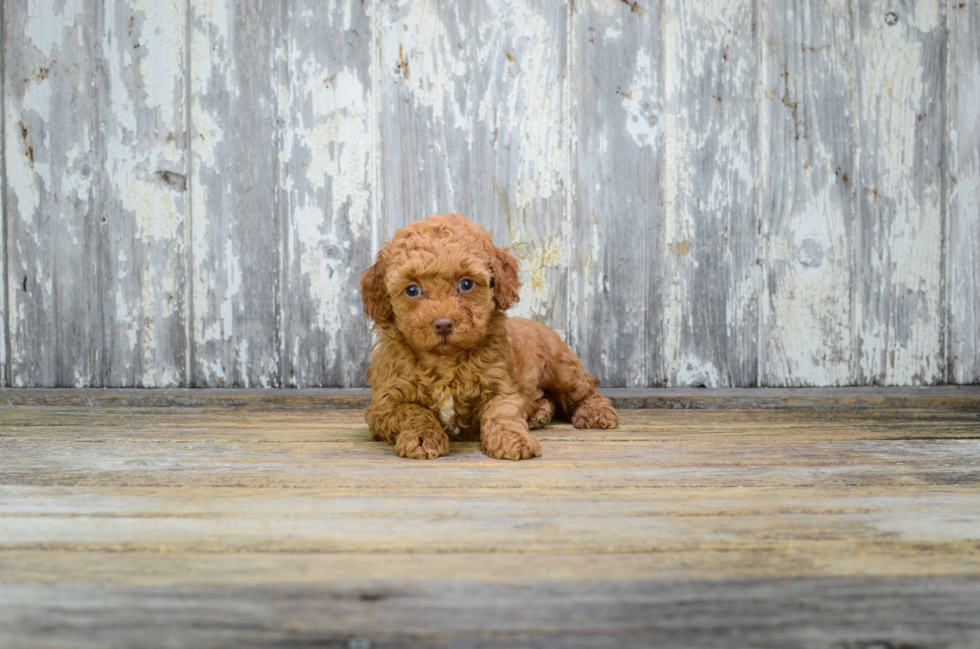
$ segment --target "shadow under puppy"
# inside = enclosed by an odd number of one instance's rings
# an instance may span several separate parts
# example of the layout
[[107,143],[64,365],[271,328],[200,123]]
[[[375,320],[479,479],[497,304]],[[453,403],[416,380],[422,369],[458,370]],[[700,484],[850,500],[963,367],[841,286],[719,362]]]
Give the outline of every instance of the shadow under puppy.
[[500,459],[519,460],[541,455],[541,444],[528,430],[545,426],[559,409],[578,428],[615,428],[619,418],[609,400],[596,391],[598,382],[557,334],[545,325],[524,318],[508,318],[504,312],[519,300],[518,261],[507,251],[495,247],[488,231],[457,214],[431,216],[400,229],[378,254],[374,265],[361,275],[361,292],[366,315],[373,320],[377,336],[367,377],[372,389],[372,401],[366,416],[372,438],[394,444],[399,456],[426,460],[449,454],[449,434],[459,439],[478,439],[487,455]]

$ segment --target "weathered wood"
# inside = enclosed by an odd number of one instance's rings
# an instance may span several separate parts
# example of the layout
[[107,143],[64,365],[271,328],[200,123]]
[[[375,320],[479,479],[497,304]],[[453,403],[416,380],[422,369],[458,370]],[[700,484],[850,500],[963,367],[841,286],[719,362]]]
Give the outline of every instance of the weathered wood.
[[102,60],[97,82],[103,160],[98,161],[101,229],[104,237],[99,262],[98,300],[102,302],[104,325],[100,377],[96,384],[146,387],[186,385],[186,326],[185,217],[186,213],[185,104],[186,3],[182,0],[113,0],[103,3],[102,25],[98,26]]
[[[574,582],[678,580],[718,580],[720,575],[735,579],[785,579],[853,577],[876,578],[977,576],[977,555],[964,544],[957,548],[930,546],[929,550],[954,550],[957,561],[937,563],[928,552],[901,555],[900,561],[887,545],[874,549],[859,545],[856,554],[835,550],[832,543],[795,545],[807,551],[767,548],[737,549],[729,545],[722,550],[698,547],[658,552],[654,561],[648,553],[613,553],[591,554],[526,552],[520,548],[495,554],[490,562],[486,553],[470,552],[435,553],[423,551],[407,553],[349,552],[161,552],[159,547],[144,552],[113,547],[99,551],[59,549],[3,550],[0,554],[0,583],[32,584],[95,581],[103,585],[149,587],[174,586],[174,575],[179,574],[181,586],[263,587],[275,584],[306,585],[342,585],[351,591],[380,585],[381,580],[449,582],[462,576],[469,582],[559,584],[574,588]],[[528,574],[528,565],[534,565],[534,575]]]
[[276,48],[285,46],[280,41],[285,3],[269,3],[258,0],[191,0],[190,7],[191,176],[190,180],[192,285],[191,384],[202,387],[268,387],[281,385],[279,325],[281,298],[282,212],[275,203],[280,164],[276,143],[280,127],[277,122]]
[[99,178],[103,155],[99,120],[100,108],[95,90],[99,75],[102,3],[91,0],[54,4],[40,0],[4,3],[4,89],[7,256],[10,357],[10,383],[15,386],[96,386],[102,383],[105,307],[100,290],[103,280],[99,266],[105,251],[105,228],[110,215],[102,213]]
[[946,195],[948,199],[948,226],[946,256],[946,313],[948,320],[947,380],[956,383],[980,383],[980,120],[980,5],[976,2],[954,2],[947,4],[947,30],[949,35],[946,66],[946,101],[949,183]]
[[471,443],[454,444],[450,457],[430,462],[399,460],[388,446],[368,441],[362,410],[310,411],[225,408],[140,408],[0,407],[0,643],[4,646],[366,646],[642,646],[867,647],[873,645],[972,648],[980,638],[980,506],[975,496],[980,473],[980,411],[915,410],[624,412],[622,429],[582,432],[560,424],[539,431],[546,454],[525,464],[489,460]]
[[[648,489],[626,493],[612,485],[585,494],[545,486],[531,487],[536,499],[521,491],[465,488],[448,496],[423,487],[366,494],[344,489],[169,488],[33,487],[0,487],[1,552],[155,552],[199,554],[255,553],[452,554],[594,555],[662,553],[667,570],[678,571],[675,556],[709,555],[712,565],[698,569],[697,578],[724,577],[725,561],[716,556],[729,550],[741,555],[729,565],[735,570],[751,552],[778,554],[780,569],[788,568],[798,575],[835,575],[859,560],[838,549],[841,543],[859,543],[852,553],[869,556],[874,574],[910,574],[903,568],[882,566],[884,556],[908,556],[923,575],[929,562],[943,574],[980,574],[980,544],[976,532],[980,519],[974,486],[894,488],[801,487],[772,503],[772,486],[665,488],[654,495]],[[808,568],[794,553],[827,559],[827,570]],[[783,577],[760,560],[754,576]],[[648,562],[636,561],[637,569],[651,571]],[[611,478],[617,475],[613,467],[601,468]],[[601,575],[593,568],[586,571],[592,579]],[[598,529],[613,521],[615,529]]]
[[661,13],[656,4],[635,5],[594,0],[573,4],[570,49],[572,110],[569,129],[574,133],[572,223],[569,276],[569,343],[578,351],[590,371],[602,377],[603,386],[641,386],[664,384],[662,356],[664,288],[662,282],[664,219],[662,194],[664,158]]
[[777,0],[760,3],[762,93],[760,108],[760,224],[763,248],[763,284],[760,311],[760,383],[764,385],[850,385],[856,380],[850,292],[852,286],[856,203],[854,154],[855,128],[852,102],[856,86],[851,18],[846,2],[828,3],[821,0],[802,0],[788,3]]
[[476,442],[453,443],[450,457],[434,462],[400,462],[394,470],[390,446],[369,442],[362,411],[246,411],[226,409],[162,411],[158,409],[53,409],[21,407],[4,411],[3,456],[0,484],[73,487],[94,486],[163,488],[190,487],[309,488],[398,492],[413,488],[462,490],[467,487],[521,489],[586,489],[590,494],[623,483],[640,490],[671,488],[826,487],[846,485],[921,489],[978,483],[980,412],[914,410],[822,411],[623,411],[621,428],[611,431],[578,431],[562,423],[539,432],[545,456],[538,461],[518,465],[491,460],[481,453]]
[[362,312],[358,277],[373,262],[378,193],[375,187],[378,145],[376,138],[373,54],[374,34],[369,6],[359,0],[342,0],[326,4],[311,0],[295,0],[289,4],[283,47],[289,75],[287,84],[280,91],[279,118],[284,127],[280,147],[280,189],[288,226],[282,322],[283,385],[347,387],[364,384],[371,340],[370,327]]
[[[974,577],[951,578],[751,580],[631,580],[572,583],[447,583],[419,580],[356,584],[321,583],[304,586],[276,583],[260,587],[134,588],[85,583],[77,585],[15,584],[2,586],[4,640],[13,648],[30,647],[169,646],[268,647],[479,647],[554,646],[574,648],[636,647],[717,647],[748,646],[769,649],[792,647],[915,647],[925,649],[968,649],[976,645],[980,632],[975,622],[980,585]],[[536,572],[533,562],[521,572]]]
[[856,348],[858,352],[858,382],[865,384],[932,384],[944,379],[942,272],[943,113],[942,102],[944,35],[941,4],[936,0],[917,0],[899,5],[881,0],[862,0],[856,4],[855,28],[858,78],[857,128],[860,135],[857,186],[859,217],[855,245],[857,278],[854,283]]
[[400,225],[426,214],[456,210],[482,223],[522,258],[523,299],[514,312],[543,320],[563,333],[607,386],[904,385],[980,381],[980,206],[980,135],[977,3],[919,0],[894,7],[883,0],[701,3],[525,0],[454,3],[445,0],[289,2],[95,0],[10,2],[3,3],[0,267],[0,386],[361,386],[371,338],[360,308],[356,279],[378,245]]
[[5,153],[6,126],[5,77],[3,42],[5,42],[4,30],[3,4],[0,0],[0,387],[8,387],[7,374],[7,366],[9,341],[7,331],[7,323],[9,316],[9,311],[7,299],[7,282],[6,246],[7,236],[6,213],[4,206],[4,197],[6,193],[6,176]]
[[672,0],[666,2],[664,22],[665,145],[666,153],[664,182],[666,249],[666,305],[664,313],[664,375],[669,386],[755,386],[758,381],[758,296],[760,279],[757,213],[758,196],[755,159],[758,142],[756,108],[760,92],[754,3],[747,0],[716,3],[694,3]]
[[404,224],[433,213],[458,212],[488,228],[498,246],[511,246],[521,261],[522,299],[511,313],[541,319],[564,335],[567,324],[567,292],[568,242],[566,209],[568,184],[567,128],[564,123],[566,83],[566,4],[544,0],[451,2],[443,0],[415,0],[401,4],[385,3],[380,6],[380,60],[375,62],[380,74],[384,155],[383,178],[384,196],[383,231],[386,238]]
[[[805,389],[756,388],[700,389],[678,388],[654,389],[601,389],[617,409],[775,409],[804,408],[814,409],[923,408],[980,411],[980,386],[944,386],[912,388],[813,388]],[[128,390],[124,389],[0,389],[0,406],[102,406],[147,408],[168,407],[221,407],[257,409],[329,409],[366,408],[370,402],[370,389],[350,389],[249,390],[191,389]]]

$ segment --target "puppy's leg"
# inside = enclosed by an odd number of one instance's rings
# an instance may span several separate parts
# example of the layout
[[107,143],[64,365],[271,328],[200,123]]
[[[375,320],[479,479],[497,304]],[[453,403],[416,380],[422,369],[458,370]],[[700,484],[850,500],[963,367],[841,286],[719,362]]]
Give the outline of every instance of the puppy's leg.
[[530,434],[527,421],[524,416],[522,400],[515,395],[499,395],[490,399],[485,406],[480,419],[480,431],[481,447],[488,456],[498,459],[519,460],[542,455],[540,442]]
[[545,426],[553,419],[556,409],[555,403],[551,400],[547,398],[541,398],[535,401],[536,410],[528,417],[528,422],[530,429],[539,429]]
[[367,419],[372,439],[394,444],[398,456],[414,459],[432,459],[449,454],[449,439],[433,412],[419,405],[396,402],[381,396],[373,401],[367,412]]
[[580,429],[608,429],[617,427],[619,420],[618,414],[609,400],[597,391],[598,380],[587,372],[583,364],[571,349],[564,345],[555,357],[553,369],[559,402],[564,412],[569,415],[574,426]]

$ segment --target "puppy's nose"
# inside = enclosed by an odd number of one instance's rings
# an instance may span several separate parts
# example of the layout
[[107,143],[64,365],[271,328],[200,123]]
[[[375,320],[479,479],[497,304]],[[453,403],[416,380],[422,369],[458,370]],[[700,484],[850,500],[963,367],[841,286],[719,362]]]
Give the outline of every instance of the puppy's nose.
[[452,333],[455,324],[452,318],[445,317],[435,319],[432,323],[432,325],[437,334],[441,336],[447,336]]

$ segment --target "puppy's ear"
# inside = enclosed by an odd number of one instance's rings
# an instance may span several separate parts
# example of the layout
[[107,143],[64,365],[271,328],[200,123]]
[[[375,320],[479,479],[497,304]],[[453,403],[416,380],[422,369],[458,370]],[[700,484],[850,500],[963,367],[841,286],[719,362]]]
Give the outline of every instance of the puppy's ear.
[[518,274],[519,268],[519,261],[506,249],[501,249],[489,244],[490,250],[490,261],[493,277],[494,297],[499,309],[505,311],[519,301],[519,289],[521,285]]
[[393,312],[385,281],[385,277],[387,269],[387,249],[382,249],[378,254],[374,265],[363,272],[360,279],[361,293],[365,314],[372,320],[376,322],[390,322],[393,316]]

